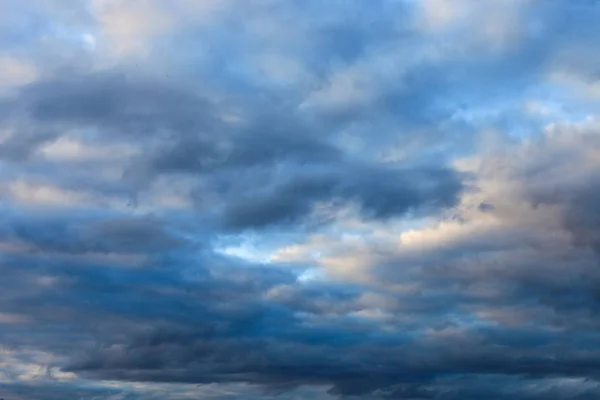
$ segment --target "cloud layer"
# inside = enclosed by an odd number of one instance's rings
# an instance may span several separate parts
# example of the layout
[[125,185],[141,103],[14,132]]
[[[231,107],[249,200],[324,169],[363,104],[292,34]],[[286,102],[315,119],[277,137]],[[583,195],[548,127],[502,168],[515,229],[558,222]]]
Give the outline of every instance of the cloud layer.
[[24,2],[7,0],[0,5],[0,276],[0,398],[13,399],[328,399],[340,398],[429,400],[596,399],[600,394],[600,271],[600,185],[599,48],[600,4],[594,1],[476,0],[279,1],[181,0],[111,0]]

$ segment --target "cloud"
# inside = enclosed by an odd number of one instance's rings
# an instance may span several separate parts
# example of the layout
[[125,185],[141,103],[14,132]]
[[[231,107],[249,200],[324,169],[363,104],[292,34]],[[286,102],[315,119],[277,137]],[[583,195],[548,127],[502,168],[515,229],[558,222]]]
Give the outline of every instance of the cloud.
[[162,2],[151,0],[130,1],[112,0],[92,0],[90,3],[91,13],[98,25],[100,31],[107,42],[106,47],[119,56],[141,55],[146,56],[149,50],[150,43],[182,23],[199,24],[210,19],[211,15],[217,12],[225,1],[221,0],[209,0],[198,2],[186,0],[178,0],[172,3],[167,8]]
[[188,1],[55,0],[42,3],[3,2],[0,6],[0,241],[0,397],[20,399],[148,399],[237,398],[498,399],[596,399],[600,393],[598,340],[600,221],[596,205],[600,197],[597,83],[597,6],[595,2],[504,0],[496,2],[379,0],[370,2]]
[[[278,222],[294,222],[311,211],[310,207],[317,201],[336,200],[340,201],[355,200],[366,216],[378,218],[386,218],[418,210],[421,206],[446,207],[453,205],[457,194],[462,187],[459,178],[449,171],[393,171],[359,168],[354,172],[351,166],[345,166],[345,171],[341,173],[336,171],[306,176],[301,175],[290,182],[286,182],[269,192],[255,194],[249,198],[242,198],[226,209],[225,222],[230,227],[258,227]],[[421,179],[427,181],[429,187],[419,187]]]
[[13,86],[19,86],[34,81],[37,75],[35,68],[31,65],[25,62],[9,57],[0,58],[0,68],[3,72],[2,79],[0,82],[0,87]]
[[[282,222],[295,222],[311,213],[316,203],[340,200],[357,202],[367,215],[376,218],[388,218],[426,207],[450,207],[461,188],[460,178],[450,170],[442,166],[412,168],[406,171],[388,166],[377,160],[354,162],[330,138],[317,136],[325,129],[305,122],[301,116],[289,113],[286,119],[273,113],[257,116],[242,127],[222,121],[207,101],[180,89],[154,83],[138,81],[122,76],[105,74],[38,83],[26,87],[14,102],[22,106],[22,124],[51,129],[93,129],[105,140],[119,144],[118,138],[126,137],[130,147],[135,139],[144,148],[143,153],[134,158],[124,173],[125,182],[129,182],[133,188],[151,184],[154,179],[165,174],[198,174],[216,195],[215,186],[227,184],[212,202],[201,206],[215,208],[214,202],[224,203],[223,224],[229,228],[258,228]],[[49,148],[47,134],[34,132],[22,142],[16,131],[3,144],[7,155],[16,155],[12,147],[18,147],[23,158]],[[23,195],[25,188],[21,182],[11,191],[19,198],[38,199],[43,202],[72,204],[85,198],[60,189],[36,189],[37,196]],[[261,187],[265,179],[273,181],[273,188],[266,192]],[[246,175],[244,182],[237,182],[235,177],[242,173]],[[273,168],[281,169],[280,178],[272,175]],[[52,143],[65,142],[59,135]]]

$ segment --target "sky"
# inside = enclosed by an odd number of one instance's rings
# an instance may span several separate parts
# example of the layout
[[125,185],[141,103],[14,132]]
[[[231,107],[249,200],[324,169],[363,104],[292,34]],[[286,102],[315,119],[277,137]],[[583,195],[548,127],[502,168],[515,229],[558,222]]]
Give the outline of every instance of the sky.
[[6,400],[338,400],[589,400],[600,397],[600,1],[589,0],[0,0],[0,397]]

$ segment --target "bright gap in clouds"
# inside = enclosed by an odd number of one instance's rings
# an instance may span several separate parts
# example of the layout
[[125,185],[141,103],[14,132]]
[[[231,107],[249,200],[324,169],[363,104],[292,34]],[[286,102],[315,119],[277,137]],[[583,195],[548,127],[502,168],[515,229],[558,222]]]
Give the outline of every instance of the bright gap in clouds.
[[267,250],[261,250],[257,248],[255,244],[253,244],[251,240],[247,240],[235,237],[239,243],[235,245],[229,245],[217,246],[213,249],[218,253],[225,255],[239,258],[253,264],[270,263],[272,253]]

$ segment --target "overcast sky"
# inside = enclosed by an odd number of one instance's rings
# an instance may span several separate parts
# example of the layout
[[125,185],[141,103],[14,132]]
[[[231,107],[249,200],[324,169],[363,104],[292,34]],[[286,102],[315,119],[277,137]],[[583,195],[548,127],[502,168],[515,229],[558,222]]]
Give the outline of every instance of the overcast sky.
[[600,397],[600,3],[595,0],[0,0],[0,397],[9,400],[285,400],[390,399],[423,400],[592,400]]

